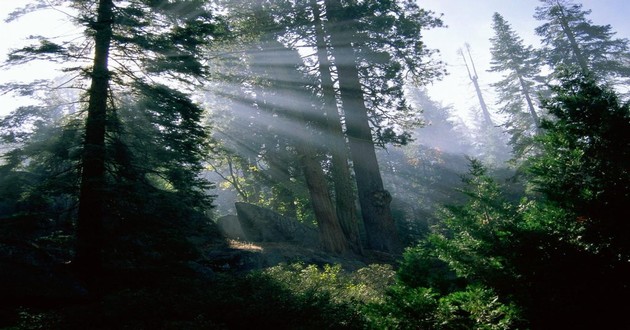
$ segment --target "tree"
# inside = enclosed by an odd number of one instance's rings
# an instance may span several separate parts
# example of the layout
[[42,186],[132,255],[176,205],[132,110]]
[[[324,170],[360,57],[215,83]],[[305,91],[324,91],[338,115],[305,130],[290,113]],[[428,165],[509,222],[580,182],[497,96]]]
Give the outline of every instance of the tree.
[[[339,80],[341,64],[354,63],[356,80],[361,86],[356,97],[368,116],[364,117],[369,135],[374,137],[376,144],[383,146],[390,142],[399,144],[407,141],[410,135],[403,130],[417,124],[417,112],[406,104],[403,89],[405,77],[412,77],[418,81],[425,81],[441,74],[439,67],[431,67],[434,63],[426,58],[432,53],[421,45],[421,41],[417,38],[422,28],[433,26],[438,20],[433,18],[430,13],[422,12],[410,2],[399,4],[382,4],[378,3],[350,4],[343,10],[349,13],[356,11],[353,19],[363,30],[362,34],[372,39],[352,45],[357,51],[352,51],[352,57],[340,58],[333,53],[341,49],[335,46],[330,28],[337,28],[337,23],[331,24],[330,17],[331,12],[326,3],[308,1],[277,1],[257,3],[238,1],[224,1],[234,16],[233,22],[244,30],[244,41],[254,44],[260,39],[272,35],[287,48],[312,47],[314,56],[303,56],[303,66],[297,68],[312,80],[306,88],[314,93],[322,106],[317,106],[320,112],[308,114],[306,122],[315,134],[325,136],[335,142],[317,145],[317,151],[330,155],[330,166],[335,188],[337,211],[346,235],[352,243],[354,251],[359,251],[357,225],[352,218],[354,203],[348,177],[345,140],[348,136],[348,112],[346,107],[352,108],[352,101],[343,101],[344,95],[336,85]],[[295,127],[297,132],[305,129],[296,127],[300,120],[283,121],[270,117],[261,119],[269,128],[278,125],[279,131],[286,131],[288,127]],[[375,194],[378,199],[371,202],[388,204],[389,198],[380,182],[380,187]],[[256,96],[255,87],[259,82],[243,79],[246,92]],[[378,217],[368,205],[364,216],[374,218]],[[247,103],[260,104],[265,103],[246,101],[250,96],[233,96],[234,100],[241,98]],[[378,175],[378,164],[375,170],[362,177],[372,179],[373,175]],[[378,16],[386,11],[399,19],[393,20],[387,15]],[[356,164],[365,162],[357,158],[352,166],[364,166]],[[377,31],[372,19],[380,20]],[[366,197],[373,194],[369,192],[363,197],[363,203],[367,202]],[[369,143],[367,150],[374,148],[374,143]],[[261,116],[261,112],[256,112],[253,117]],[[379,232],[373,227],[370,232]],[[358,155],[366,154],[355,150]],[[245,49],[248,44],[240,44]],[[404,13],[403,8],[411,9]],[[375,236],[375,242],[380,239]]]
[[[40,58],[54,56],[67,61],[79,59],[91,59],[91,63],[77,63],[77,67],[69,68],[90,81],[85,97],[87,101],[83,147],[80,166],[81,174],[77,226],[77,243],[75,265],[89,279],[97,276],[102,265],[103,225],[110,182],[108,182],[108,147],[116,141],[112,135],[116,131],[110,123],[122,101],[118,93],[155,97],[153,106],[168,108],[170,118],[182,124],[182,132],[171,131],[169,126],[162,122],[163,128],[169,138],[182,143],[178,147],[186,148],[195,155],[201,152],[201,146],[190,143],[185,134],[199,136],[201,127],[195,125],[203,110],[190,101],[187,94],[158,82],[170,80],[175,85],[201,78],[206,72],[201,56],[202,51],[219,31],[217,20],[210,14],[204,1],[127,1],[99,0],[95,1],[56,1],[57,5],[67,5],[78,13],[75,22],[84,29],[86,36],[95,48],[78,47],[72,42],[57,44],[42,38],[40,44],[13,51],[9,57],[9,63],[21,63]],[[168,180],[177,190],[182,188],[174,178],[188,180],[173,174]],[[196,170],[195,164],[182,169]],[[49,2],[41,1],[40,6],[47,6]]]
[[590,14],[590,10],[583,10],[581,4],[576,4],[569,0],[541,0],[542,5],[536,8],[536,13],[534,17],[544,23],[536,28],[536,32],[542,39],[543,48],[542,53],[546,62],[551,68],[556,69],[563,65],[579,67],[583,73],[591,73],[599,79],[610,80],[621,79],[621,83],[627,80],[630,76],[628,40],[615,38],[611,25],[595,25],[586,17]]
[[[441,25],[441,21],[410,2],[351,2],[345,5],[331,1],[325,1],[327,21],[326,28],[330,42],[330,51],[334,61],[339,83],[339,94],[346,120],[346,132],[358,189],[358,195],[369,248],[387,252],[397,252],[400,248],[393,219],[390,210],[391,195],[384,189],[374,148],[375,143],[392,142],[405,143],[409,133],[398,134],[385,124],[396,122],[409,124],[413,115],[406,103],[402,87],[405,75],[413,76],[417,81],[425,81],[440,75],[441,70],[431,69],[429,63],[425,62],[430,53],[422,44],[418,37],[422,29]],[[384,109],[397,109],[392,113]]]
[[326,126],[324,130],[330,140],[331,166],[332,177],[334,184],[335,198],[337,215],[352,250],[357,253],[362,254],[362,246],[360,238],[358,214],[355,205],[356,198],[350,169],[348,148],[342,125],[340,110],[337,104],[337,96],[331,71],[332,67],[328,51],[329,45],[326,39],[326,32],[322,20],[322,14],[320,6],[316,0],[311,0],[310,4],[313,12],[313,22],[315,30],[318,69],[320,77],[322,99],[326,116]]
[[[519,307],[529,327],[606,327],[620,323],[629,307],[626,302],[616,302],[628,293],[627,280],[630,269],[628,262],[628,229],[626,205],[630,199],[627,157],[630,138],[627,133],[630,123],[628,104],[619,104],[617,96],[610,89],[599,87],[593,79],[574,74],[562,76],[561,85],[552,87],[553,97],[542,104],[551,116],[541,122],[543,133],[535,139],[541,144],[539,153],[525,163],[530,172],[529,183],[538,189],[534,194],[523,191],[512,197],[478,161],[473,161],[461,191],[467,198],[464,204],[447,206],[440,214],[442,220],[418,247],[409,252],[401,269],[401,277],[409,285],[434,288],[440,292],[458,290],[465,285],[480,284],[493,289],[500,298]],[[446,279],[436,280],[434,272],[446,273]]]
[[[470,45],[465,44],[466,49],[466,53],[461,49],[457,50],[464,62],[469,77],[474,87],[480,108],[473,108],[475,118],[474,123],[476,124],[474,128],[476,142],[483,147],[479,148],[480,154],[485,161],[499,165],[505,161],[507,152],[504,133],[495,125],[488,107],[483,96],[483,93],[479,84],[479,79],[473,59],[470,50]],[[468,55],[468,61],[466,58],[466,54]]]
[[575,214],[576,220],[586,227],[586,239],[592,249],[608,256],[616,262],[625,263],[630,255],[630,246],[626,238],[630,233],[630,215],[627,204],[630,199],[630,162],[630,104],[621,102],[615,92],[606,87],[600,87],[593,78],[573,73],[565,73],[559,86],[554,87],[555,97],[542,103],[554,119],[543,121],[542,127],[548,132],[539,140],[543,154],[532,159],[531,171],[535,176],[533,181],[551,200]]
[[[26,106],[18,108],[0,120],[0,146],[6,147],[0,169],[0,218],[7,227],[3,227],[1,236],[8,236],[29,242],[58,230],[66,234],[73,226],[73,220],[76,215],[76,198],[78,194],[78,178],[77,163],[80,157],[79,149],[81,138],[81,122],[76,115],[64,113],[66,109],[55,102],[55,96],[48,92],[48,103],[40,106]],[[45,228],[54,230],[37,231],[32,228]]]
[[490,114],[489,110],[483,96],[478,80],[478,74],[477,74],[473,59],[470,52],[470,45],[466,43],[466,52],[472,67],[472,73],[467,61],[463,50],[460,48],[458,52],[462,58],[466,67],[469,78],[474,85],[483,118],[483,128],[491,128],[495,126]]
[[523,41],[512,29],[508,22],[498,13],[493,14],[493,27],[495,34],[490,40],[492,44],[491,49],[492,58],[490,72],[504,72],[503,79],[493,84],[499,96],[498,104],[502,105],[501,112],[507,115],[507,120],[504,125],[510,135],[514,153],[517,158],[527,154],[532,145],[532,137],[539,132],[540,119],[534,101],[535,79],[540,72],[539,66],[533,47],[523,45]]
[[[233,24],[238,31],[242,31],[237,47],[243,63],[239,73],[228,79],[241,79],[247,82],[229,97],[239,103],[246,115],[235,124],[241,126],[243,120],[248,123],[249,133],[261,131],[261,135],[252,140],[245,138],[245,144],[262,155],[268,166],[265,173],[273,173],[275,168],[288,170],[287,181],[280,177],[270,178],[273,183],[287,183],[290,188],[303,189],[310,198],[310,205],[320,231],[323,247],[330,252],[344,254],[348,249],[348,242],[340,225],[324,168],[324,151],[327,147],[325,142],[320,142],[326,122],[322,109],[316,105],[320,100],[313,90],[314,81],[303,73],[305,65],[299,53],[292,46],[297,39],[293,31],[300,28],[296,22],[303,12],[290,2],[276,1],[268,3],[229,1],[225,5],[233,9]],[[277,166],[273,163],[282,160]]]
[[[339,222],[331,196],[326,178],[316,151],[315,135],[311,132],[308,126],[322,121],[322,115],[309,100],[306,81],[302,81],[298,69],[303,64],[297,51],[285,48],[281,43],[275,40],[264,40],[260,45],[260,52],[255,52],[252,64],[260,70],[268,71],[270,77],[269,90],[281,96],[284,101],[281,103],[271,100],[265,103],[285,119],[299,121],[308,131],[293,137],[293,144],[296,150],[298,159],[310,196],[311,203],[314,211],[320,232],[320,236],[324,249],[330,252],[341,254],[348,252],[349,244]],[[269,59],[270,53],[274,56],[273,60]]]

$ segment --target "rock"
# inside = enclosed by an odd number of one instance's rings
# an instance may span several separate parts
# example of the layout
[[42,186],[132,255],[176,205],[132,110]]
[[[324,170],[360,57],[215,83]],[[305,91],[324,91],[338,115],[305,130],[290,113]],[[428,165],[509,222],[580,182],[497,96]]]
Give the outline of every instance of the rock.
[[318,231],[314,228],[301,223],[294,219],[286,217],[271,210],[247,203],[239,202],[235,204],[240,224],[246,240],[254,242],[286,242],[308,247],[319,247],[319,242]]
[[245,235],[241,226],[239,219],[236,215],[227,215],[217,219],[217,225],[220,231],[224,237],[231,239],[240,240],[244,240],[246,236]]
[[264,256],[260,252],[229,248],[223,248],[225,249],[216,250],[209,252],[206,256],[208,267],[214,271],[221,272],[231,272],[235,271],[237,272],[250,271],[256,269],[260,269],[264,267]]
[[205,253],[205,261],[202,262],[213,271],[218,273],[227,272],[246,272],[263,269],[281,264],[289,264],[298,262],[320,266],[328,264],[340,264],[342,268],[349,271],[353,271],[368,266],[365,262],[359,259],[330,255],[321,250],[305,247],[290,243],[265,242],[253,243],[235,241],[231,241],[225,246],[215,248]]

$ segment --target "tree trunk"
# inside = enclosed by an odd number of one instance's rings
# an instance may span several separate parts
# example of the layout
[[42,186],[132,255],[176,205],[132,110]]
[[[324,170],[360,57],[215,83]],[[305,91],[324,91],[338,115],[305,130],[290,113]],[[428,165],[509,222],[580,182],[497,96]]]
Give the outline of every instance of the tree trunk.
[[590,71],[586,60],[583,55],[575,38],[575,36],[567,21],[562,5],[558,4],[557,6],[559,17],[558,17],[562,30],[567,37],[576,60],[583,74],[588,74]]
[[[301,132],[295,132],[296,136],[293,139],[309,193],[320,233],[320,237],[324,250],[338,254],[345,254],[349,248],[348,242],[339,223],[330,194],[327,181],[321,165],[317,159],[316,151],[312,144],[315,138],[312,134],[301,135]],[[268,65],[267,69],[270,77],[274,79],[271,87],[285,97],[285,103],[276,110],[284,118],[298,120],[304,124],[305,130],[309,131],[306,118],[315,118],[322,115],[314,114],[315,109],[304,109],[305,102],[298,102],[310,94],[302,85],[295,83],[301,81],[297,68],[302,62],[297,52],[286,48],[276,40],[268,40],[261,45],[262,51],[258,56],[263,56],[257,63],[264,63],[264,57],[272,54],[279,57],[283,56],[281,65]]]
[[304,145],[298,147],[300,162],[309,192],[310,198],[317,222],[320,234],[320,238],[324,249],[329,252],[339,254],[344,254],[348,252],[349,245],[342,228],[338,220],[333,203],[328,190],[328,184],[324,173],[312,147]]
[[355,56],[351,43],[356,37],[352,25],[345,26],[342,32],[331,13],[339,9],[339,4],[329,0],[325,1],[329,17],[328,31],[332,46],[331,50],[337,67],[340,95],[346,117],[346,124],[350,150],[357,184],[359,201],[366,232],[368,248],[384,252],[398,253],[401,249],[395,224],[390,209],[391,195],[384,189],[369,124],[368,110],[365,105]]
[[493,127],[494,124],[491,118],[490,113],[483,97],[483,95],[478,82],[478,77],[474,63],[468,45],[466,45],[469,58],[471,63],[472,69],[472,74],[469,67],[464,54],[460,49],[460,53],[463,58],[470,79],[473,83],[483,115],[485,124],[489,127]]
[[77,242],[75,264],[82,273],[90,278],[98,274],[102,266],[102,229],[104,217],[104,202],[106,190],[105,181],[105,137],[109,81],[108,60],[112,34],[113,8],[113,0],[99,0],[97,21],[93,26],[95,32],[94,38],[95,48],[93,66],[91,77],[91,85],[88,92],[89,97],[81,169],[81,177],[77,226]]
[[316,33],[317,53],[326,118],[325,132],[327,133],[325,138],[329,141],[329,149],[331,153],[331,169],[335,192],[336,212],[343,231],[350,244],[352,250],[358,254],[362,254],[362,246],[360,238],[358,217],[355,202],[355,195],[349,166],[347,146],[336,101],[334,85],[330,70],[331,64],[328,58],[326,39],[321,20],[321,10],[316,0],[311,0],[311,6],[313,10]]
[[538,116],[536,112],[532,101],[530,95],[528,87],[525,82],[521,74],[517,71],[517,75],[519,82],[521,86],[522,92],[526,100],[526,101],[530,115],[533,121],[536,128],[536,132],[539,133],[540,131],[540,121]]

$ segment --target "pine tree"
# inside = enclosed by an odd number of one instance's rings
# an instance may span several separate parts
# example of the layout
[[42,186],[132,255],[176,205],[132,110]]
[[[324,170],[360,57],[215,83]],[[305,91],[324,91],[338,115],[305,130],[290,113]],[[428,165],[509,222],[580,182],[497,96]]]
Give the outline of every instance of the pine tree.
[[326,123],[325,132],[330,140],[331,166],[331,174],[334,185],[335,198],[337,214],[341,225],[353,251],[358,254],[362,254],[362,245],[360,240],[359,221],[355,202],[356,198],[354,190],[355,186],[352,181],[352,177],[350,172],[349,153],[344,132],[339,108],[337,104],[337,97],[331,72],[332,64],[329,58],[328,43],[324,26],[321,7],[316,0],[310,0],[310,4],[313,15],[313,23],[315,27],[315,40],[317,52],[317,61],[320,80],[323,105],[326,116]]
[[532,164],[531,170],[535,175],[534,182],[551,200],[574,213],[577,221],[583,224],[587,229],[585,237],[591,249],[611,258],[616,262],[626,263],[630,255],[630,248],[627,237],[630,232],[630,214],[627,204],[630,200],[630,175],[627,170],[630,165],[630,105],[621,101],[615,92],[606,87],[600,87],[593,78],[573,73],[563,73],[561,85],[553,87],[555,97],[542,103],[554,118],[543,122],[543,127],[547,132],[540,140],[543,153],[531,160]]
[[603,79],[609,81],[617,79],[622,83],[630,79],[629,48],[627,39],[614,38],[615,33],[610,25],[595,25],[587,17],[591,11],[582,9],[582,4],[576,4],[569,0],[541,0],[542,5],[536,8],[535,18],[545,23],[536,28],[536,32],[541,38],[543,46],[542,52],[546,63],[554,69],[564,66],[578,66],[583,73],[590,73],[599,79]]
[[493,84],[499,96],[498,104],[501,105],[501,112],[507,115],[507,120],[504,125],[511,137],[511,142],[515,156],[519,158],[528,152],[532,144],[531,138],[539,131],[540,120],[535,103],[535,79],[540,73],[539,65],[534,51],[531,46],[525,46],[522,40],[499,13],[494,13],[493,18],[493,27],[495,34],[490,40],[492,44],[491,49],[492,58],[490,71],[504,73],[503,79]]
[[441,25],[441,21],[409,1],[389,2],[366,1],[343,4],[332,1],[324,1],[327,19],[326,30],[330,39],[330,47],[339,81],[339,94],[346,120],[346,131],[356,179],[362,215],[366,231],[368,248],[388,252],[396,252],[400,248],[393,218],[390,211],[391,195],[384,188],[374,147],[390,142],[404,144],[409,136],[408,132],[396,132],[386,123],[401,123],[403,127],[417,121],[404,96],[403,88],[406,74],[412,77],[418,82],[426,81],[442,74],[439,69],[431,68],[427,59],[431,52],[423,44],[419,36],[424,29]]
[[[357,184],[361,195],[362,215],[371,221],[372,248],[389,251],[390,235],[395,241],[395,229],[387,210],[391,198],[383,186],[374,152],[375,146],[383,146],[388,143],[405,144],[409,138],[408,129],[418,123],[417,111],[407,104],[403,90],[407,78],[420,82],[428,81],[442,73],[439,64],[429,59],[432,52],[425,47],[418,36],[423,28],[439,26],[440,21],[427,12],[420,10],[412,1],[390,2],[345,3],[310,1],[274,1],[253,3],[245,1],[224,1],[235,15],[232,21],[243,26],[244,39],[254,44],[260,39],[272,35],[287,48],[312,47],[316,56],[303,57],[303,66],[297,68],[313,82],[305,88],[311,89],[323,106],[317,105],[321,112],[307,114],[305,124],[315,134],[330,139],[329,134],[338,138],[338,142],[351,136],[355,150],[350,147]],[[306,131],[297,127],[302,122],[298,120],[285,120],[257,111],[252,117],[270,127],[278,127],[280,132],[295,127],[294,131]],[[316,143],[317,151],[333,156],[332,172],[339,174],[336,170],[347,166],[347,161],[339,158],[346,147],[341,142],[331,149],[331,143]],[[247,95],[229,96],[243,103],[260,104],[265,103],[246,101],[253,94],[259,81],[243,79]],[[354,203],[338,199],[337,213],[347,219]],[[341,222],[350,241],[357,242],[357,230],[351,220]],[[348,197],[349,185],[341,185],[342,180],[334,180],[336,196]],[[273,52],[269,52],[268,63],[260,62],[261,66],[273,64]],[[379,228],[379,219],[388,224]],[[379,216],[381,208],[385,216]],[[348,34],[348,26],[353,32]],[[350,37],[356,32],[356,38]]]
[[[166,137],[180,143],[179,147],[198,153],[200,146],[188,142],[187,133],[197,137],[201,133],[194,122],[199,120],[202,109],[189,101],[190,96],[158,82],[170,81],[173,86],[202,78],[206,72],[201,56],[203,50],[218,32],[220,25],[210,13],[204,1],[128,1],[100,0],[96,1],[55,1],[54,4],[69,6],[78,13],[75,23],[85,31],[86,37],[93,48],[79,47],[73,40],[60,44],[41,38],[40,44],[13,51],[9,57],[9,63],[21,63],[40,58],[54,57],[67,61],[90,58],[91,63],[80,62],[71,69],[90,82],[84,99],[87,101],[81,167],[81,174],[77,226],[77,243],[75,265],[89,280],[97,276],[102,265],[103,229],[107,199],[110,190],[108,150],[115,142],[116,127],[111,124],[116,110],[124,102],[120,95],[153,96],[154,106],[170,109],[169,118],[182,124],[182,132],[174,131],[167,125],[163,127]],[[179,183],[192,184],[197,179],[174,173],[168,180],[178,189],[184,188]],[[41,1],[40,6],[50,6],[49,2]],[[196,171],[195,165],[191,165],[190,171]]]

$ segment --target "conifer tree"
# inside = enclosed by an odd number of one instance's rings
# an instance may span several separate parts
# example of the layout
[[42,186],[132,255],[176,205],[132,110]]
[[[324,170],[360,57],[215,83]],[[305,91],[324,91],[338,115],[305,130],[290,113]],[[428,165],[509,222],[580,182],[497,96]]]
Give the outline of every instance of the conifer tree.
[[542,52],[546,64],[555,69],[561,66],[576,66],[584,73],[591,73],[598,79],[603,79],[607,81],[614,81],[618,78],[622,83],[630,79],[630,57],[628,40],[615,38],[615,33],[610,25],[596,25],[587,17],[592,11],[582,9],[582,5],[574,3],[570,0],[541,0],[542,4],[536,8],[535,18],[544,23],[536,28],[536,32],[541,38],[543,46]]
[[492,58],[490,72],[503,72],[503,79],[493,84],[499,96],[498,103],[501,107],[500,111],[508,117],[504,125],[511,137],[510,141],[517,159],[531,148],[531,139],[539,129],[540,121],[535,99],[535,79],[540,72],[534,50],[531,46],[525,46],[522,39],[513,30],[509,24],[499,13],[494,13],[493,18],[493,27],[495,34],[490,40],[492,44],[491,49]]
[[378,2],[374,1],[341,3],[324,0],[327,20],[326,29],[330,39],[330,47],[339,81],[339,94],[346,120],[346,129],[358,190],[358,195],[367,238],[368,248],[387,252],[397,252],[400,247],[390,208],[391,196],[384,188],[375,151],[375,145],[383,145],[387,142],[405,144],[409,137],[409,132],[396,132],[386,123],[400,123],[404,126],[414,122],[414,111],[407,103],[403,91],[406,76],[417,82],[425,82],[441,75],[440,66],[432,67],[430,56],[432,52],[423,45],[420,37],[422,29],[441,26],[441,21],[409,1]]
[[[118,129],[113,124],[116,110],[122,106],[122,95],[135,95],[140,98],[148,97],[153,101],[140,111],[168,111],[162,114],[171,119],[170,123],[155,123],[170,141],[196,155],[200,154],[203,147],[188,139],[189,136],[203,136],[205,133],[198,123],[202,109],[190,101],[189,95],[181,90],[182,85],[203,77],[206,73],[202,52],[215,35],[219,34],[219,23],[210,13],[205,1],[120,1],[114,0],[61,1],[43,1],[16,14],[24,14],[29,10],[53,5],[69,7],[77,13],[74,22],[84,31],[88,47],[80,47],[76,40],[57,43],[42,37],[39,44],[16,50],[9,55],[9,63],[17,64],[44,58],[55,58],[67,61],[79,61],[76,66],[69,69],[87,81],[84,139],[80,165],[80,189],[78,201],[77,238],[75,265],[88,279],[97,277],[102,266],[103,228],[111,183],[110,154],[108,150],[116,141],[115,134]],[[183,189],[182,184],[195,184],[194,174],[173,173],[164,179],[177,190]],[[200,158],[195,156],[184,161],[192,173],[198,169],[195,164]],[[173,124],[182,126],[175,129]]]

